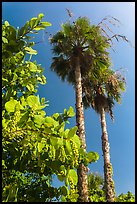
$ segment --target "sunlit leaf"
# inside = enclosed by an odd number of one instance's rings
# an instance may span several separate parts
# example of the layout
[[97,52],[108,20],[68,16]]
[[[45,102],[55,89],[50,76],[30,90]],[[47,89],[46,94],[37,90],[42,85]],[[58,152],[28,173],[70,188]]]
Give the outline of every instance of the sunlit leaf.
[[72,138],[76,133],[78,129],[78,127],[76,126],[72,128],[71,128],[68,133],[68,138]]
[[67,114],[70,118],[71,117],[75,116],[75,113],[73,107],[70,106],[69,111],[68,109]]
[[45,119],[45,117],[44,119],[42,115],[34,115],[34,118],[33,119],[36,124],[41,125],[44,123]]
[[74,185],[77,185],[78,180],[78,176],[75,170],[74,169],[70,169],[68,172],[67,176],[68,180],[71,180],[72,178]]
[[32,107],[36,105],[40,105],[39,98],[40,97],[32,95],[27,97],[27,101],[29,106]]
[[24,50],[29,54],[33,55],[37,55],[37,51],[33,49],[30,47],[25,47]]
[[6,110],[10,113],[10,112],[14,112],[15,111],[15,107],[18,102],[17,100],[11,99],[10,101],[6,102],[5,106]]
[[38,18],[42,19],[44,16],[43,12],[42,14],[41,12],[38,16]]

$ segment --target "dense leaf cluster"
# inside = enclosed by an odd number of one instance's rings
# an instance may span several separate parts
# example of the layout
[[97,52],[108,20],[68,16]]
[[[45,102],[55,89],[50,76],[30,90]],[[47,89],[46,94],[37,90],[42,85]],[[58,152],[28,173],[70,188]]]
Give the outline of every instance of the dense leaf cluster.
[[[44,14],[39,14],[38,17],[33,18],[25,24],[22,28],[16,29],[9,24],[6,20],[2,26],[2,109],[2,135],[3,133],[2,144],[3,150],[2,155],[3,179],[2,183],[3,193],[3,201],[21,202],[51,201],[55,199],[60,199],[60,196],[73,196],[73,190],[77,184],[77,175],[76,170],[79,164],[82,162],[87,166],[90,162],[95,162],[99,157],[97,153],[93,152],[84,152],[81,148],[81,142],[76,133],[78,131],[76,126],[69,129],[65,129],[65,125],[69,118],[73,117],[75,114],[72,106],[68,110],[64,109],[64,113],[60,114],[56,113],[51,116],[47,116],[44,108],[48,105],[44,98],[40,99],[38,95],[34,95],[37,91],[38,83],[42,84],[46,84],[46,79],[43,74],[43,70],[39,64],[35,61],[31,61],[32,55],[36,55],[37,51],[32,48],[35,42],[30,42],[31,39],[30,34],[34,34],[52,24],[42,21]],[[56,174],[59,180],[65,182],[65,186],[58,188],[52,187],[51,179],[53,174]],[[26,58],[30,56],[28,60]]]

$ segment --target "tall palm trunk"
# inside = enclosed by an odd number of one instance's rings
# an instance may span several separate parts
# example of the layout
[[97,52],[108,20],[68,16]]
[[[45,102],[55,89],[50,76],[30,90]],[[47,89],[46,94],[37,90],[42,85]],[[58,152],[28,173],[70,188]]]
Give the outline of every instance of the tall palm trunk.
[[[82,142],[82,146],[81,147],[86,151],[85,131],[84,120],[84,115],[82,99],[82,92],[81,73],[79,59],[77,56],[75,63],[76,63],[75,76],[76,85],[75,83],[76,92],[76,121],[78,129],[78,131],[77,133],[80,138]],[[81,164],[78,169],[77,171],[78,175],[78,186],[79,196],[78,201],[81,202],[89,202],[88,193],[88,189],[87,172],[87,167],[84,166],[84,164]]]
[[102,148],[104,160],[104,170],[105,186],[106,196],[107,202],[114,202],[115,200],[115,195],[114,182],[112,178],[112,174],[113,174],[112,170],[112,166],[110,162],[110,157],[109,148],[108,137],[106,124],[105,111],[103,107],[101,109],[101,119],[102,135]]

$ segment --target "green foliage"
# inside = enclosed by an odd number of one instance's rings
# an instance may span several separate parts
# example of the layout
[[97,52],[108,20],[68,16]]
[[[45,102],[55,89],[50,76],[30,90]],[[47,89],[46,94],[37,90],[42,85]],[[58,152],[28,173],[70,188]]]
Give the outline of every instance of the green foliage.
[[94,173],[90,173],[89,175],[88,173],[88,181],[89,193],[90,201],[93,202],[106,202],[105,195],[104,186],[103,188],[104,184],[104,180],[103,177],[98,174]]
[[123,193],[119,195],[116,199],[116,202],[135,202],[135,195],[132,194],[132,192],[128,191],[127,194],[123,194]]
[[[86,153],[81,150],[81,142],[76,133],[77,131],[77,127],[73,127],[69,129],[65,129],[65,126],[69,119],[75,115],[73,108],[71,106],[68,110],[64,109],[64,113],[60,114],[56,113],[51,116],[46,116],[46,112],[43,109],[48,105],[45,98],[40,99],[38,95],[34,95],[37,91],[38,83],[42,84],[46,84],[46,79],[43,74],[43,70],[40,65],[38,65],[36,61],[31,61],[31,56],[28,61],[26,59],[28,55],[36,55],[37,51],[31,48],[36,42],[30,42],[30,38],[29,34],[44,29],[52,24],[46,22],[42,22],[43,14],[39,14],[37,18],[35,17],[29,21],[21,28],[17,30],[6,21],[2,26],[2,63],[2,114],[2,146],[3,150],[2,155],[2,186],[3,190],[2,199],[5,202],[49,202],[55,199],[59,200],[62,195],[70,198],[71,201],[75,200],[78,195],[74,190],[77,184],[77,175],[76,170],[79,164],[84,160],[87,162],[86,165],[98,159],[98,157],[92,156]],[[66,186],[59,187],[58,189],[53,187],[51,182],[53,174],[57,175],[58,179],[65,182]]]
[[27,96],[28,96],[37,92],[37,86],[38,82],[41,84],[45,84],[46,82],[45,76],[42,74],[43,70],[40,65],[37,64],[36,61],[30,62],[30,60],[26,61],[25,58],[28,55],[32,56],[38,54],[36,53],[38,52],[31,47],[35,45],[35,42],[30,42],[28,41],[32,38],[28,35],[36,32],[33,31],[37,28],[39,28],[39,30],[44,29],[48,26],[52,25],[51,24],[47,22],[42,22],[43,14],[40,14],[37,18],[33,18],[25,24],[22,28],[18,29],[16,29],[12,26],[6,21],[5,22],[2,26],[2,61],[3,68],[2,69],[2,96],[3,102],[2,104],[4,109],[4,104],[9,101],[12,96],[14,98],[12,99],[17,99],[20,95]]
[[[94,173],[90,173],[88,176],[88,181],[89,193],[90,201],[93,202],[107,202],[106,199],[105,195],[104,180],[102,176],[98,174]],[[125,194],[123,194],[123,193],[117,196],[115,202],[135,202],[135,195],[134,195],[130,192],[129,191]]]

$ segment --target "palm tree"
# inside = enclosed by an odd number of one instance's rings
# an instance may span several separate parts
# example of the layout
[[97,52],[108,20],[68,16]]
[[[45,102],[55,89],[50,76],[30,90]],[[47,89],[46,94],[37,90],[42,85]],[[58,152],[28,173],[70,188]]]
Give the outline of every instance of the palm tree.
[[[54,35],[51,39],[51,43],[53,46],[53,52],[56,56],[52,58],[51,70],[55,71],[62,80],[66,80],[74,86],[76,95],[76,121],[78,129],[77,133],[81,140],[82,144],[82,148],[86,151],[86,143],[85,134],[84,117],[82,97],[82,78],[88,75],[89,71],[93,69],[93,67],[102,62],[108,66],[109,66],[108,59],[108,52],[106,52],[106,48],[108,48],[109,44],[106,39],[102,34],[99,26],[91,25],[89,20],[85,17],[81,18],[80,16],[76,21],[72,23],[68,22],[62,25],[62,29]],[[87,169],[84,164],[80,164],[78,170],[77,169],[78,175],[78,182],[79,198],[79,202],[89,202],[88,193]]]
[[[110,157],[109,146],[107,128],[106,123],[105,112],[109,112],[111,119],[114,119],[113,113],[112,109],[114,105],[114,100],[115,100],[120,103],[121,91],[124,91],[125,87],[125,78],[119,73],[117,73],[109,69],[105,70],[102,74],[98,68],[98,72],[96,76],[97,78],[93,80],[94,79],[89,78],[83,79],[83,100],[85,108],[88,108],[90,105],[98,114],[99,112],[101,120],[102,136],[102,148],[104,160],[104,172],[105,186],[104,184],[106,195],[106,200],[109,202],[114,202],[115,200],[115,193],[114,182],[112,176],[113,174],[112,169],[112,165],[110,161]],[[93,76],[93,72],[91,76],[89,77]]]
[[104,185],[104,178],[98,173],[92,173],[92,172],[88,174],[88,182],[89,194],[91,202],[106,202],[105,196]]

